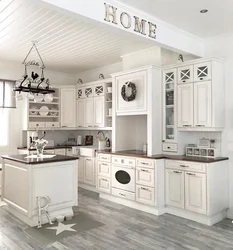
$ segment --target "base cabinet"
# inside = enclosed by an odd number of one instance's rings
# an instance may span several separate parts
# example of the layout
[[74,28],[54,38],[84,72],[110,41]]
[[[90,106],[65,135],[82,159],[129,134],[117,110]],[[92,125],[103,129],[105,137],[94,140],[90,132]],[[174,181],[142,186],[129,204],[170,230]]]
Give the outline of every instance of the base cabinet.
[[95,186],[95,174],[96,176],[95,169],[95,163],[94,158],[84,157],[84,169],[83,174],[84,172],[83,181],[84,183],[90,185]]
[[[166,174],[166,205],[180,208],[194,212],[203,214],[207,214],[207,180],[206,173],[199,173],[198,171],[202,172],[207,170],[203,163],[197,164],[189,165],[185,162],[181,165],[180,162],[172,161],[167,161],[166,164],[167,169],[165,170]],[[183,168],[188,168],[183,171],[179,169],[171,169],[170,166],[178,166],[183,166]],[[196,168],[196,172],[194,171],[194,167]],[[199,164],[200,166],[198,169]]]
[[155,190],[154,188],[138,185],[136,185],[136,201],[139,202],[150,205],[154,205],[155,203]]
[[199,213],[206,214],[207,203],[206,190],[206,174],[200,173],[185,172],[185,209],[195,212]]
[[101,192],[110,193],[111,191],[111,183],[110,178],[109,178],[98,176],[98,190]]
[[170,169],[166,169],[166,204],[171,206],[180,208],[184,208],[184,171],[179,171]]
[[79,182],[83,183],[84,181],[84,157],[79,157],[78,164],[78,184]]

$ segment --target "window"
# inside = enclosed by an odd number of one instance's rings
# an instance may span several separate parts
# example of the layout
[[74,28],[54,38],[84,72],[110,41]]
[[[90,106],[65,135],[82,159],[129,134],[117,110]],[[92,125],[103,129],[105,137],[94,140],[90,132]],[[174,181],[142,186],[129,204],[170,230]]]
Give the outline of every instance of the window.
[[9,141],[9,110],[7,109],[0,108],[0,147],[4,147],[8,146],[9,142],[8,139]]
[[9,108],[15,108],[16,106],[15,93],[13,90],[13,89],[15,82],[10,80],[1,80],[0,78],[0,147],[5,147],[9,146]]

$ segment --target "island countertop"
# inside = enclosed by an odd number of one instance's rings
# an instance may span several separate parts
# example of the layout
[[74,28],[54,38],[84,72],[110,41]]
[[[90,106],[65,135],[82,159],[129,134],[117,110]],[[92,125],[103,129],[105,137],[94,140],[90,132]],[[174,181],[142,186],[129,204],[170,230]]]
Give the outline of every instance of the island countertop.
[[[20,154],[22,155],[2,155],[1,157],[4,159],[13,161],[26,164],[39,164],[50,163],[57,162],[68,161],[77,160],[80,158],[78,157],[71,156],[57,155],[53,156],[55,157],[47,158],[25,158],[29,156],[30,155],[24,154]],[[45,154],[48,155],[50,154]]]
[[175,160],[188,161],[204,163],[210,163],[227,160],[230,158],[226,157],[219,157],[215,158],[201,157],[190,156],[180,155],[173,155],[161,154],[149,156],[144,152],[139,150],[129,150],[113,152],[110,150],[100,150],[96,152],[99,153],[116,155],[119,155],[133,157],[147,158],[151,159],[155,159],[159,160],[160,159]]

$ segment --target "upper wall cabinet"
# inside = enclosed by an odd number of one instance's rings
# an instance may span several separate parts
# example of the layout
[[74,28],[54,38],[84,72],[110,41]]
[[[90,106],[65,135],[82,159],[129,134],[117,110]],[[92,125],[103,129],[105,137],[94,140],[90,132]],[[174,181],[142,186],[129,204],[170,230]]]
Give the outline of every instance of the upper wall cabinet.
[[178,70],[178,82],[179,84],[184,83],[194,82],[193,81],[193,65],[189,65],[187,66],[179,67]]
[[[177,110],[179,130],[188,130],[186,129],[195,130],[217,131],[223,129],[225,124],[224,123],[225,119],[224,114],[225,113],[224,96],[223,65],[222,61],[217,59],[212,59],[206,60],[197,60],[193,61],[193,65],[179,67],[177,70],[179,74],[178,96],[177,97],[178,101]],[[185,69],[193,69],[194,78],[189,78],[193,74],[186,71],[186,76],[181,79],[181,78],[185,73],[181,71]]]
[[60,107],[61,113],[61,127],[76,127],[76,88],[62,88],[60,91],[61,105],[61,109]]
[[108,120],[106,116],[107,112],[109,115],[109,109],[111,108],[112,98],[106,90],[109,89],[111,90],[112,83],[112,79],[103,79],[105,80],[100,80],[93,82],[81,85],[77,89],[77,126],[79,127],[96,129],[97,128],[103,128],[107,125],[109,127],[107,122]]
[[116,111],[117,116],[118,115],[143,114],[147,113],[147,74],[146,70],[142,71],[135,72],[129,73],[124,74],[114,77],[114,82],[113,86],[115,87]]

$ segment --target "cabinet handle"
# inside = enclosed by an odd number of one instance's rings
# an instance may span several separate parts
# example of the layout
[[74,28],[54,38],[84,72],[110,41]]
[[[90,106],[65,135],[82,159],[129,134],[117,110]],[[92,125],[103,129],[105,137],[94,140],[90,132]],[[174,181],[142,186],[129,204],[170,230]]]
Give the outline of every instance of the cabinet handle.
[[91,159],[86,159],[87,161],[91,161]]
[[78,127],[82,127],[80,124]]
[[205,127],[205,125],[194,125],[197,127]]
[[88,127],[93,127],[90,125],[88,125]]
[[185,81],[187,80],[183,80],[183,83],[187,82]]
[[54,124],[51,125],[54,126]]
[[189,166],[184,165],[180,165],[180,167],[184,167],[185,168]]
[[107,158],[106,157],[102,157],[102,159],[107,160]]
[[167,149],[170,149],[170,147],[167,147]]
[[173,172],[178,174],[182,174],[182,172],[178,171],[173,171]]
[[190,173],[186,173],[186,174],[191,176],[195,176],[197,174]]
[[203,80],[202,76],[200,79],[201,80]]
[[185,125],[187,124],[183,125],[183,127],[191,127],[191,125]]
[[149,165],[149,163],[143,162],[140,163],[143,165]]
[[61,126],[64,127],[68,127],[66,126]]
[[141,187],[142,190],[145,190],[149,191],[149,189],[147,188]]
[[121,196],[127,196],[125,194],[119,193]]
[[100,179],[107,182],[109,180],[102,178]]
[[121,161],[122,165],[124,163],[124,159],[122,159]]
[[149,170],[141,169],[139,169],[143,172],[149,172]]
[[107,164],[105,163],[101,163],[102,165],[107,166]]
[[94,127],[100,127],[96,125],[95,125]]

